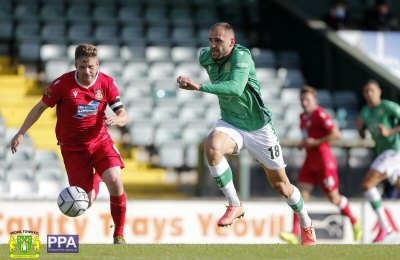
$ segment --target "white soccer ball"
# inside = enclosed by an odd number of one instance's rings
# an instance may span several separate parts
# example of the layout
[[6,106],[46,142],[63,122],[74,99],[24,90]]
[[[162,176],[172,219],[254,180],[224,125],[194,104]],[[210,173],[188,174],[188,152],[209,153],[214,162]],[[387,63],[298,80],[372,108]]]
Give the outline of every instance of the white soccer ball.
[[81,188],[77,186],[71,186],[62,190],[59,195],[57,201],[58,206],[61,212],[66,215],[70,217],[76,217],[83,214],[87,210],[89,203],[89,199],[87,193]]

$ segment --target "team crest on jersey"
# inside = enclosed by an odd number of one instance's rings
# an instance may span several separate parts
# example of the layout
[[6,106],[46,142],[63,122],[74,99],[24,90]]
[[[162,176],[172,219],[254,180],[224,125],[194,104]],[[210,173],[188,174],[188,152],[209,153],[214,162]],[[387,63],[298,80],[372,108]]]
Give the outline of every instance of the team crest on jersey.
[[225,73],[229,73],[231,70],[231,63],[226,63],[224,67],[224,71]]
[[385,111],[382,107],[378,112],[379,117],[380,116],[383,116],[385,112]]
[[95,97],[97,100],[101,100],[103,98],[103,94],[101,89],[97,90],[95,92]]

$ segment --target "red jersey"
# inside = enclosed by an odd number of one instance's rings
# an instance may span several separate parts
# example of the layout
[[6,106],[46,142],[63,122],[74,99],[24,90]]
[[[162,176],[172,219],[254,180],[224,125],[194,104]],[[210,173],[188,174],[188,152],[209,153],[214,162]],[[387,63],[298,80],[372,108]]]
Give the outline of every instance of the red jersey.
[[[307,114],[303,112],[300,116],[300,126],[302,133],[304,139],[308,137],[313,138],[319,138],[323,137],[327,135],[331,132],[334,127],[334,123],[330,116],[325,111],[323,108],[318,106],[311,114]],[[307,153],[307,156],[317,156],[332,155],[329,143],[325,142],[316,147],[306,149]]]
[[59,145],[65,150],[86,150],[102,142],[113,142],[104,121],[105,113],[107,103],[115,111],[123,107],[119,97],[119,91],[117,86],[112,78],[100,72],[99,71],[94,82],[89,86],[84,86],[77,80],[77,71],[71,71],[54,80],[47,88],[42,100],[47,106],[52,107],[56,106],[57,121],[56,130],[56,135]]

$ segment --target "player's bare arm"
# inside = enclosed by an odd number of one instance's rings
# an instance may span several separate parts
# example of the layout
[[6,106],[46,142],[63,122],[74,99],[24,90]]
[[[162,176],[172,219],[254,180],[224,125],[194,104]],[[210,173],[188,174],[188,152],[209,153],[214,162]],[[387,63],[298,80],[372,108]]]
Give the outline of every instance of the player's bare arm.
[[34,123],[39,119],[42,114],[48,107],[44,102],[40,100],[31,110],[24,121],[23,125],[21,127],[14,137],[11,140],[11,147],[12,153],[16,152],[18,147],[22,142],[25,134]]
[[177,83],[178,83],[180,88],[182,89],[191,90],[195,90],[199,91],[201,88],[201,84],[197,83],[190,78],[191,77],[183,76],[179,76],[177,79]]
[[128,122],[128,115],[125,109],[123,107],[115,112],[115,115],[106,115],[105,117],[105,121],[107,125],[121,127],[125,126]]
[[306,148],[310,148],[318,146],[323,143],[332,141],[338,139],[340,136],[340,131],[336,125],[327,135],[320,138],[310,138],[310,137],[303,140],[298,146],[299,149]]
[[364,139],[366,136],[366,132],[365,134],[366,129],[364,125],[363,121],[359,116],[356,120],[356,127],[359,133],[360,137]]
[[395,134],[400,131],[400,126],[395,127],[391,129],[390,129],[386,127],[382,124],[379,124],[379,131],[382,136],[387,137],[388,137]]

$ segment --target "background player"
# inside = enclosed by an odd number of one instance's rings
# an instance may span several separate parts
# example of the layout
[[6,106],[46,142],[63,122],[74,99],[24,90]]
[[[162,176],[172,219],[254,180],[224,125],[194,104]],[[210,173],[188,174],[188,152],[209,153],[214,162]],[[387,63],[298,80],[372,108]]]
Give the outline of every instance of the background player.
[[362,186],[365,196],[371,205],[377,215],[380,225],[380,229],[376,237],[372,242],[379,242],[392,232],[392,228],[389,224],[382,206],[382,199],[377,187],[378,184],[387,179],[393,185],[400,189],[400,137],[399,133],[400,129],[399,123],[400,117],[400,106],[392,101],[381,99],[381,90],[378,83],[373,80],[369,80],[364,87],[363,92],[367,105],[362,108],[360,115],[357,121],[357,127],[361,137],[365,138],[365,131],[368,130],[376,144],[375,150],[377,155],[376,159],[373,161],[363,181]]
[[[305,86],[300,93],[300,98],[303,112],[300,116],[300,127],[303,135],[303,139],[297,148],[306,150],[306,157],[298,177],[298,185],[301,193],[305,201],[308,201],[313,190],[316,185],[320,185],[331,203],[338,206],[343,214],[349,218],[353,226],[354,238],[357,241],[361,239],[362,234],[360,222],[357,219],[351,212],[348,200],[345,196],[341,195],[338,190],[339,183],[337,169],[337,161],[330,148],[329,141],[339,138],[340,132],[334,122],[324,109],[318,105],[316,88]],[[294,213],[292,233],[281,232],[280,237],[290,244],[298,244],[298,237],[300,228],[298,216]]]
[[256,78],[254,62],[248,49],[235,43],[234,30],[228,23],[218,23],[211,26],[209,33],[209,41],[210,47],[202,50],[199,59],[200,63],[206,70],[212,83],[208,84],[200,84],[185,76],[179,76],[176,81],[182,89],[201,91],[214,94],[218,96],[222,119],[218,121],[213,130],[208,136],[205,145],[205,152],[211,174],[230,203],[225,213],[219,220],[217,224],[221,226],[231,225],[235,219],[244,215],[244,209],[237,195],[232,179],[232,171],[224,155],[229,154],[238,154],[244,147],[259,161],[266,174],[271,186],[282,195],[293,210],[299,215],[302,235],[302,245],[315,245],[316,241],[314,230],[306,209],[303,203],[303,199],[298,189],[292,185],[286,175],[284,163],[279,142],[272,124],[269,110],[265,107],[261,98],[259,85]]
[[[56,106],[57,122],[55,132],[62,154],[68,177],[69,185],[82,187],[88,194],[91,206],[99,192],[99,183],[103,180],[109,190],[111,213],[115,225],[114,238],[114,244],[125,244],[123,233],[126,210],[126,196],[124,192],[121,176],[121,170],[124,166],[121,157],[112,140],[105,124],[121,127],[127,124],[128,116],[119,97],[119,90],[113,79],[99,71],[99,65],[96,46],[85,44],[78,46],[75,51],[75,70],[64,74],[55,80],[49,85],[40,101],[32,108],[18,132],[11,140],[11,149],[14,154],[29,128],[36,122],[47,108]],[[116,115],[105,115],[107,103],[112,108]]]

